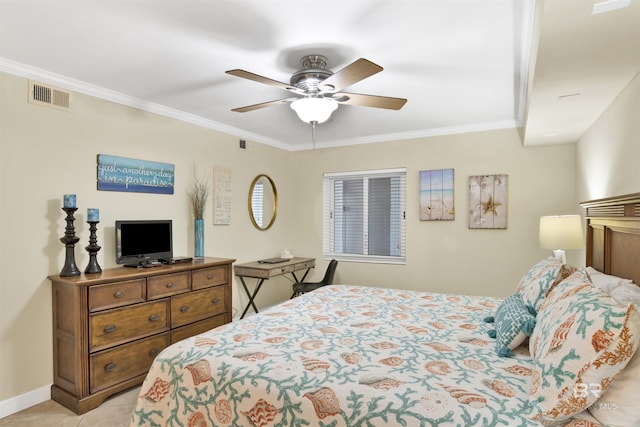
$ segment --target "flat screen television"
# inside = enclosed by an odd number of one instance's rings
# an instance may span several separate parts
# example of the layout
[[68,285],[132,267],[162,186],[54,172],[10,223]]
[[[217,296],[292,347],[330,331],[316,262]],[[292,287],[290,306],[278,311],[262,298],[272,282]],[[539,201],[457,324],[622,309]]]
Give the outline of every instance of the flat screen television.
[[149,266],[160,260],[173,258],[172,241],[172,220],[117,220],[115,223],[115,233],[116,263],[134,267],[140,267]]

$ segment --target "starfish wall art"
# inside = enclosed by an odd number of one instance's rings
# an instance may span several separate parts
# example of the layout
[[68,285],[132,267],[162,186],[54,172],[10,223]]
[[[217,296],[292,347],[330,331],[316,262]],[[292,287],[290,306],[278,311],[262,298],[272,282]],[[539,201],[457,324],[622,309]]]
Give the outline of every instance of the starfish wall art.
[[505,174],[491,175],[469,176],[469,229],[507,229],[507,197],[508,193],[507,188],[508,175]]

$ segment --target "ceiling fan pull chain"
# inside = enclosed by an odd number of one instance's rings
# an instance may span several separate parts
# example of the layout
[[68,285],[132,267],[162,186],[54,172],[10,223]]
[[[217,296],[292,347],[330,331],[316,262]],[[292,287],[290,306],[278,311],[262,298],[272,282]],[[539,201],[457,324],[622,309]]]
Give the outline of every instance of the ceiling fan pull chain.
[[317,122],[315,121],[313,121],[311,122],[312,126],[312,140],[313,148],[315,151],[316,135],[316,126]]

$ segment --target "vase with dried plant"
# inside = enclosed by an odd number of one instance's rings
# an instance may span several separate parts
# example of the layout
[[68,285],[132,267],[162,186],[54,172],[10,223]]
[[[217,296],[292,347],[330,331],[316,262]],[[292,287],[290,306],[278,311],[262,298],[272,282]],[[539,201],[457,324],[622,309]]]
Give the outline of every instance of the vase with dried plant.
[[194,217],[194,258],[204,258],[204,214],[209,191],[208,181],[201,179],[198,175],[196,170],[194,168],[193,175],[193,183],[191,187],[187,192]]

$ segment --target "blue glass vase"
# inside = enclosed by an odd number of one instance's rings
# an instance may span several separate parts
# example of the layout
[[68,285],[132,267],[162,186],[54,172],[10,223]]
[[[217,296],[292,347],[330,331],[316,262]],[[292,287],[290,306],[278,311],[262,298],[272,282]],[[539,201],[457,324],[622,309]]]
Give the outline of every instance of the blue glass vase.
[[204,218],[195,218],[194,221],[194,258],[204,258]]

